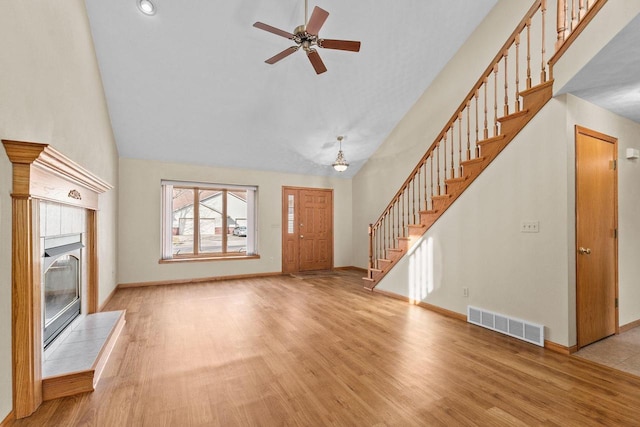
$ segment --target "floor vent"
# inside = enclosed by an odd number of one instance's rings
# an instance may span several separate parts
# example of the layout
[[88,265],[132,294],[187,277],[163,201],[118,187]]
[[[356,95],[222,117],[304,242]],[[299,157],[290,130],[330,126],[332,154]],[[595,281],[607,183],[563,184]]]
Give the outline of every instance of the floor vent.
[[469,323],[475,324],[525,341],[539,346],[544,347],[544,326],[529,322],[519,319],[492,312],[479,308],[468,306],[467,318]]

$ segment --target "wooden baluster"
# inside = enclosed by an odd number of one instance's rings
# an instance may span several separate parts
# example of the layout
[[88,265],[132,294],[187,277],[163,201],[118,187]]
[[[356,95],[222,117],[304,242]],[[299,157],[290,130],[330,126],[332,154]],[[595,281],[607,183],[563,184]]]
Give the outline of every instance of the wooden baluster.
[[395,218],[396,218],[395,213],[395,208],[396,204],[395,203],[391,205],[391,213],[390,211],[391,217],[391,239],[394,246],[395,248],[396,241],[396,237]]
[[433,210],[433,203],[432,199],[434,195],[434,165],[433,167],[434,153],[435,149],[433,150],[432,150],[430,154],[431,164],[430,174],[431,176],[430,180],[431,192],[430,190],[431,198],[431,207]]
[[437,168],[437,195],[441,195],[440,180],[440,151],[439,142],[436,146],[437,154],[437,160],[436,164]]
[[506,49],[504,53],[504,76],[505,80],[504,91],[505,95],[504,102],[504,116],[505,116],[509,115],[508,98],[508,49]]
[[484,84],[483,82],[484,88],[484,140],[488,139],[488,133],[489,135],[488,126],[488,76],[484,78]]
[[427,181],[428,173],[427,175],[428,163],[428,158],[430,157],[427,157],[424,162],[424,166],[425,170],[424,175],[424,197],[425,195],[424,204],[424,210],[428,210],[428,196],[429,198],[428,191]]
[[495,64],[493,69],[494,77],[494,117],[493,136],[498,136],[498,112],[497,114],[498,106],[498,100],[497,102],[498,96],[498,64]]
[[585,0],[580,0],[579,3],[579,12],[578,17],[580,22],[584,17],[586,15],[587,9]]
[[[415,205],[416,207],[415,189],[416,185],[415,184],[415,176],[414,178],[411,182],[412,190],[412,202],[411,211],[412,223],[414,224],[416,223],[415,218],[416,212]],[[420,170],[418,170],[418,181],[419,183],[420,175]]]
[[520,98],[519,85],[519,54],[520,36],[519,32],[515,37],[516,54],[515,63],[515,70],[516,78],[515,83],[516,87],[515,102],[515,112],[520,112],[520,101],[519,96]]
[[470,98],[467,102],[466,108],[467,116],[467,145],[466,160],[470,160],[471,159],[470,144],[470,137],[471,133],[470,126],[470,114],[471,104],[471,100]]
[[450,152],[451,154],[450,159],[451,157],[450,168],[450,178],[455,178],[455,172],[454,155],[455,149],[454,147],[455,143],[454,128],[455,122],[454,120],[450,129],[451,129],[451,140],[450,138],[451,143],[450,144],[451,148]]
[[401,222],[402,230],[402,237],[405,237],[405,225],[406,227],[405,218],[405,192],[406,188],[403,188],[403,189],[400,195],[400,198],[402,210],[401,216],[402,224]]
[[[443,174],[443,181],[446,181],[448,168],[447,167],[447,152],[448,154],[447,147],[447,142],[448,130],[446,130],[444,134],[443,141],[443,159],[444,163]],[[446,185],[445,187],[444,186],[446,192]]]
[[542,31],[542,35],[541,68],[541,79],[540,83],[545,83],[547,80],[546,64],[545,57],[546,50],[545,43],[545,24],[546,8],[547,0],[541,0],[541,9]]
[[458,155],[459,153],[458,160],[459,171],[458,176],[462,178],[462,112],[459,112],[458,116],[459,132],[459,146]]
[[572,0],[571,3],[571,31],[573,32],[577,26],[579,21],[578,16],[578,7],[576,3],[576,0]]
[[[531,22],[530,18],[526,20],[527,38],[527,71],[526,88],[529,89],[532,87],[531,68],[531,36],[530,32]],[[557,1],[563,1],[559,0]]]
[[479,143],[478,145],[479,139],[479,102],[478,104],[479,98],[479,89],[476,89],[474,97],[475,99],[475,157],[478,158],[479,156]]
[[558,51],[564,42],[565,38],[566,24],[565,26],[566,18],[566,0],[557,0],[557,37],[555,45],[555,50]]
[[[373,225],[369,224],[368,230],[369,240],[369,258],[368,267],[373,269]],[[368,274],[371,274],[370,270]],[[371,276],[368,277],[371,278]]]

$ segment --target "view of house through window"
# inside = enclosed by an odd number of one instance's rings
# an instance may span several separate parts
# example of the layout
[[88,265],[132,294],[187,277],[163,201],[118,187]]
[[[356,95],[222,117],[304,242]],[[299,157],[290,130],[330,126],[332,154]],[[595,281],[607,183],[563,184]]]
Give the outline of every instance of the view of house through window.
[[255,199],[256,187],[198,183],[163,182],[163,219],[164,229],[163,259],[221,256],[255,255]]

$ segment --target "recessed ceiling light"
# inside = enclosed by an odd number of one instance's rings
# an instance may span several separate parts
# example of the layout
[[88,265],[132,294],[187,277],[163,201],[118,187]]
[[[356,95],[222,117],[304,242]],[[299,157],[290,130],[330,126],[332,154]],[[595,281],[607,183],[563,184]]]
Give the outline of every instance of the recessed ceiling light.
[[149,0],[137,0],[137,4],[140,11],[147,15],[154,15],[156,11],[156,6]]

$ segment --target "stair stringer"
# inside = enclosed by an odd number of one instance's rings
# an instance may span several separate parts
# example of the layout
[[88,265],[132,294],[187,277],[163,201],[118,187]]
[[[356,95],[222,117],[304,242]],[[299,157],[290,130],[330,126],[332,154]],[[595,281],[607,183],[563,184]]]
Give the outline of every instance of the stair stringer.
[[423,211],[420,215],[423,226],[419,228],[409,225],[409,236],[398,238],[395,250],[400,252],[400,256],[391,257],[387,254],[384,262],[376,268],[370,268],[367,277],[363,277],[365,289],[373,290],[376,286],[397,263],[400,259],[404,258],[413,245],[428,231],[457,199],[482,172],[537,114],[552,97],[553,89],[553,79],[525,91],[521,92],[523,103],[522,111],[499,119],[503,133],[486,141],[488,145],[480,141],[480,162],[474,160],[470,162],[473,166],[472,172],[467,172],[463,161],[463,180],[456,180],[455,187],[447,186],[447,193],[434,200],[434,211],[428,212],[431,217],[428,221],[423,221]]

